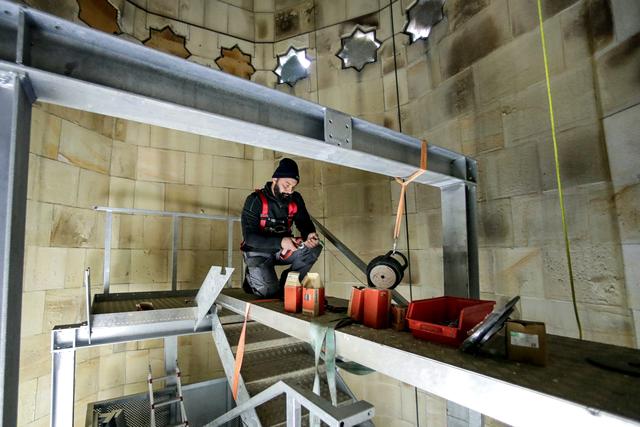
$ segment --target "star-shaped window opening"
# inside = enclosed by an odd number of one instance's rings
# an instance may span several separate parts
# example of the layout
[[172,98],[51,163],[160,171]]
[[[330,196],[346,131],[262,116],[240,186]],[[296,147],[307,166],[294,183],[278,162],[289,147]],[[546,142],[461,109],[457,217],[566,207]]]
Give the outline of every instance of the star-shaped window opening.
[[111,34],[121,34],[121,31],[119,23],[119,10],[108,0],[76,0],[79,7],[78,16],[80,20],[91,27],[105,32]]
[[236,76],[249,80],[256,70],[251,63],[251,55],[244,53],[237,44],[230,48],[221,48],[221,53],[219,57],[215,59],[216,65],[223,71]]
[[353,68],[360,72],[368,63],[375,63],[377,60],[377,51],[381,45],[380,41],[376,39],[375,29],[368,31],[364,31],[360,26],[356,26],[350,35],[341,39],[342,47],[336,56],[342,60],[342,69]]
[[186,41],[185,37],[175,33],[171,27],[168,25],[161,29],[150,28],[149,31],[150,37],[142,42],[145,46],[171,54],[185,59],[191,56],[191,52],[186,48]]
[[278,77],[278,83],[285,83],[292,87],[296,84],[296,82],[309,76],[309,69],[311,61],[306,54],[307,48],[297,49],[291,46],[284,55],[278,55],[278,65],[274,71],[274,72]]
[[427,39],[429,36],[433,27],[444,18],[443,6],[446,0],[417,0],[409,6],[406,11],[407,22],[404,27],[403,32],[409,35],[412,43],[420,39]]

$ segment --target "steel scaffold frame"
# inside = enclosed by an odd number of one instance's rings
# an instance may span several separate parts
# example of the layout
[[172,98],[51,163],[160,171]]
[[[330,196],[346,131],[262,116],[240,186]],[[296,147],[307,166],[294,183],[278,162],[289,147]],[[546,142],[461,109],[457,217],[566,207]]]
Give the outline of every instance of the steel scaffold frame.
[[[0,171],[0,191],[4,204],[0,220],[1,255],[0,324],[0,416],[4,425],[12,425],[16,418],[19,335],[29,133],[31,106],[36,100],[72,108],[228,140],[395,177],[409,175],[419,167],[421,141],[416,139],[298,98],[83,27],[26,7],[2,0],[0,4],[0,106],[3,126],[0,132],[0,149],[7,164]],[[451,295],[479,297],[476,228],[476,196],[477,166],[474,159],[433,145],[428,147],[429,170],[416,181],[440,188],[443,214],[443,249],[445,294]],[[83,338],[82,326],[54,331],[54,337],[71,336],[74,343]],[[94,324],[91,339],[99,341],[101,328]],[[162,332],[170,335],[181,321],[175,319],[176,325]],[[54,361],[69,353],[54,352]],[[335,127],[337,123],[346,124],[347,131]]]

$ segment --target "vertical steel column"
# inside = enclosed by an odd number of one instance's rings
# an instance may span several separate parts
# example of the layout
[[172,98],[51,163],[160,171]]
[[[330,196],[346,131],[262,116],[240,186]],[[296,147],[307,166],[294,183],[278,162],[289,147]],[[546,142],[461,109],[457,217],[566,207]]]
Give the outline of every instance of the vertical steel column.
[[447,406],[446,410],[447,416],[447,421],[446,423],[447,427],[482,427],[484,426],[482,414],[450,401],[447,401]]
[[296,399],[296,397],[288,393],[287,392],[286,399],[286,427],[301,427],[301,404]]
[[52,392],[51,427],[65,427],[73,425],[74,413],[75,372],[75,359],[76,353],[74,348],[67,350],[63,350],[53,351],[52,360],[51,394]]
[[105,232],[104,249],[103,272],[103,294],[109,294],[110,282],[110,268],[111,248],[112,226],[112,212],[108,211],[107,210],[105,220]]
[[477,244],[475,220],[475,184],[457,183],[441,189],[442,228],[443,236],[444,288],[445,295],[472,298],[479,298],[479,289],[477,259]]
[[172,376],[176,374],[178,351],[178,336],[170,336],[164,338],[164,352],[165,374],[167,378],[165,382],[167,386],[176,385],[176,378]]
[[0,423],[4,426],[16,426],[17,415],[20,333],[26,206],[31,110],[31,105],[34,100],[32,88],[27,78],[12,72],[0,72]]
[[85,303],[86,319],[89,336],[88,334],[88,341],[91,345],[91,334],[92,330],[91,321],[91,289],[90,272],[90,268],[86,268],[84,275],[85,299]]
[[230,217],[227,221],[228,234],[227,249],[228,253],[227,254],[227,266],[232,268],[233,264],[233,222],[231,218]]
[[178,245],[179,232],[180,218],[174,214],[172,217],[172,245],[171,249],[172,263],[172,290],[175,291],[177,290],[177,280],[178,266],[177,268],[178,260],[178,251],[177,253]]
[[465,186],[467,225],[468,264],[469,290],[469,296],[472,298],[480,298],[479,269],[478,239],[477,236],[477,185],[466,183]]

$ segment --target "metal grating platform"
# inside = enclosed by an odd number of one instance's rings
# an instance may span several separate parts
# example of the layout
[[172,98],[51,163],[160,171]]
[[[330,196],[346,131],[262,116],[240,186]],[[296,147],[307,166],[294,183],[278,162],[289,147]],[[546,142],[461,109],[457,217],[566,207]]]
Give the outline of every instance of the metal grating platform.
[[[640,351],[632,349],[548,335],[549,361],[545,368],[509,361],[498,355],[474,356],[462,353],[455,348],[416,339],[408,332],[397,332],[391,329],[377,330],[358,325],[352,325],[336,330],[337,351],[339,355],[404,382],[510,424],[542,425],[557,422],[561,418],[574,425],[640,425],[640,406],[637,399],[640,394],[640,382],[637,378],[597,368],[586,361],[587,356],[596,355],[614,360],[636,360],[640,358]],[[303,340],[308,340],[309,317],[284,312],[282,302],[252,303],[251,319]],[[255,298],[233,289],[226,289],[217,299],[218,304],[237,313],[244,312],[246,302],[251,302]],[[328,313],[313,322],[327,322],[345,315]]]
[[[230,395],[226,379],[214,379],[206,381],[183,386],[184,400],[190,426],[202,426],[231,409],[235,405]],[[139,393],[137,394],[95,402],[88,404],[85,427],[92,427],[94,422],[94,413],[107,413],[113,410],[120,409],[124,411],[127,427],[148,427],[150,423],[150,415],[148,393]],[[171,425],[171,407],[164,407],[156,410],[156,423],[158,427],[163,427]],[[156,396],[168,396],[175,393],[174,389],[169,388],[162,390],[156,391]],[[238,419],[229,423],[229,427],[236,427],[240,425]]]
[[[149,409],[150,403],[147,395],[141,394],[125,397],[89,404],[87,412],[87,427],[93,426],[94,417],[94,413],[107,413],[119,409],[123,410],[127,427],[148,427],[150,424],[150,411]],[[170,425],[170,407],[163,407],[156,410],[156,423],[157,427],[165,427]]]
[[[276,343],[273,342],[276,340],[282,344],[298,341],[279,331],[256,322],[248,322],[245,343],[246,351],[250,351],[254,349],[273,347]],[[242,328],[242,323],[237,323],[233,324],[225,324],[224,331],[230,346],[234,349],[238,342]]]
[[[256,410],[262,424],[270,427],[282,425],[286,420],[286,401],[284,396],[280,396],[257,407]],[[293,384],[299,385],[305,389],[312,390],[315,374],[308,373],[294,378],[288,378],[287,381]],[[262,382],[248,383],[247,388],[250,394],[254,395],[266,389],[277,381],[271,381],[267,382]],[[326,380],[326,377],[322,376],[321,387],[321,396],[330,402],[330,395]],[[338,389],[338,405],[348,402],[352,402],[350,396]]]
[[198,290],[181,290],[179,291],[142,292],[130,293],[100,294],[94,295],[94,300],[92,306],[92,314],[108,314],[138,311],[137,304],[144,303],[148,303],[152,304],[154,310],[196,307],[195,298]]
[[[315,363],[313,353],[309,344],[289,336],[277,330],[256,322],[249,322],[247,326],[245,349],[241,374],[250,396],[253,396],[281,380],[300,386],[305,389],[312,390],[315,373]],[[283,425],[286,420],[286,398],[282,395],[261,405],[256,408],[256,413],[262,425],[266,427]],[[231,346],[236,344],[243,324],[229,324],[224,326],[225,335]],[[338,380],[338,398],[340,403],[351,402],[351,398],[346,389],[342,389],[342,383]],[[326,384],[326,378],[322,378],[321,394],[325,399],[330,400],[329,390]],[[326,371],[322,363],[319,368],[321,375]],[[308,416],[304,416],[303,423],[308,423]]]

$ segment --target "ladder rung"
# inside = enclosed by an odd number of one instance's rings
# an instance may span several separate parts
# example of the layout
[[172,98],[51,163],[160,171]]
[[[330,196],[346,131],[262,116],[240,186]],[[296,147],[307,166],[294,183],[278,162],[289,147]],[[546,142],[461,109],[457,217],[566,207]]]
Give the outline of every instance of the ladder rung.
[[161,376],[163,377],[151,378],[150,380],[152,383],[157,381],[161,381],[169,379],[174,379],[178,376],[175,374],[170,374],[172,375]]
[[169,400],[158,403],[155,403],[153,406],[154,409],[169,405],[175,403],[179,402],[183,399],[180,397],[175,397],[177,398],[169,399]]
[[174,424],[167,426],[170,427],[186,427],[188,426],[188,422],[184,422],[182,423],[178,424]]

